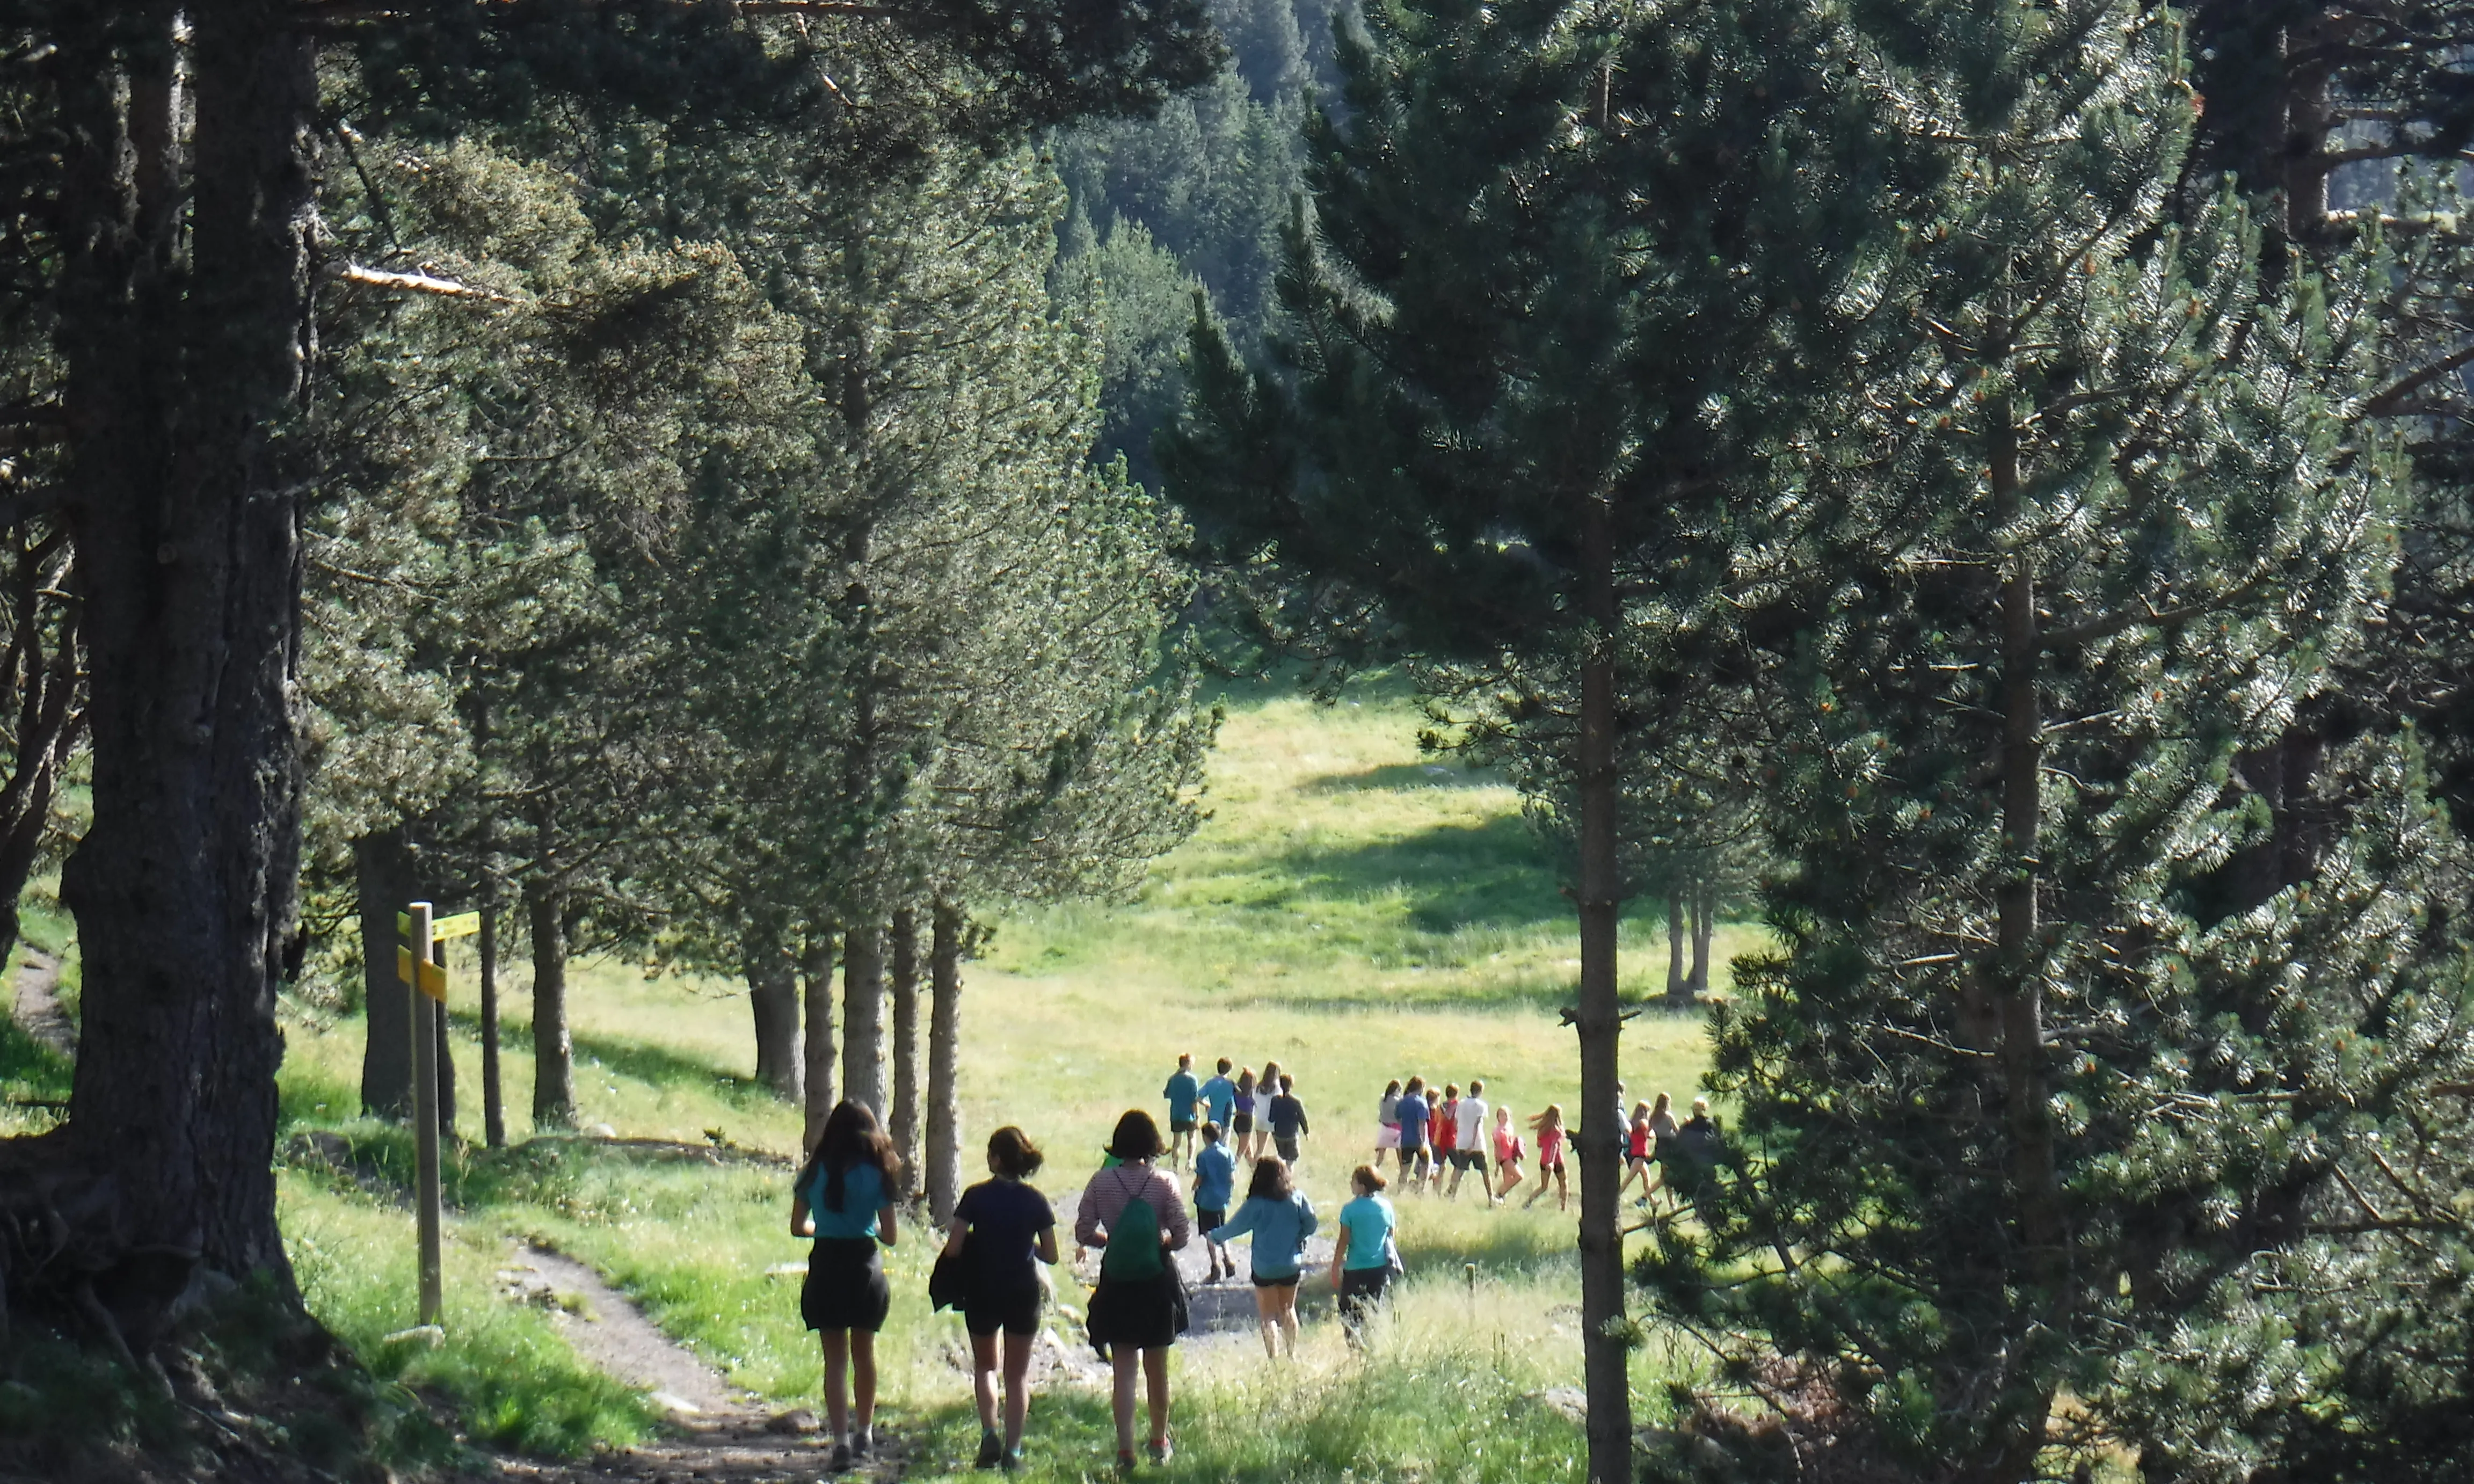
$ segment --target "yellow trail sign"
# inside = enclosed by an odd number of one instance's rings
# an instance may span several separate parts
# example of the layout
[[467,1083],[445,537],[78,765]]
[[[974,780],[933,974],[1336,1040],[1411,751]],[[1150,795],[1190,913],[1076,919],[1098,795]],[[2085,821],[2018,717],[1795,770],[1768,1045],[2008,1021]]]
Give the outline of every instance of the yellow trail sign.
[[480,913],[476,911],[433,920],[431,931],[432,941],[444,940],[476,935],[480,929]]
[[398,953],[398,977],[400,982],[413,985],[429,998],[444,1003],[448,999],[447,975],[444,965],[424,961],[416,963],[409,949],[400,947]]

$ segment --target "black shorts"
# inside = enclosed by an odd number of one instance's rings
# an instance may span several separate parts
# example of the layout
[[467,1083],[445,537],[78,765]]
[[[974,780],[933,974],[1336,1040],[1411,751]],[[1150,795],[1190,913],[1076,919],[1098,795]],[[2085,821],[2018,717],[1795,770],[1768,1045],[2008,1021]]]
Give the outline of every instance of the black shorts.
[[1242,1134],[1250,1133],[1253,1129],[1253,1115],[1246,1112],[1239,1112],[1233,1115],[1230,1130],[1232,1133]]
[[1284,1277],[1269,1277],[1254,1275],[1251,1279],[1253,1286],[1259,1289],[1279,1288],[1298,1288],[1301,1282],[1302,1273],[1288,1275]]
[[1214,1231],[1225,1223],[1226,1215],[1225,1208],[1207,1208],[1198,1204],[1195,1208],[1195,1229],[1207,1238]]
[[1199,1126],[1197,1121],[1191,1119],[1183,1120],[1177,1120],[1173,1118],[1170,1125],[1172,1133],[1183,1133],[1195,1131]]
[[1338,1299],[1338,1308],[1344,1323],[1353,1326],[1384,1300],[1392,1276],[1391,1269],[1387,1266],[1373,1269],[1344,1269]]
[[1007,1335],[1027,1337],[1039,1333],[1046,1294],[1036,1282],[1027,1287],[1007,1291],[970,1293],[962,1310],[967,1332],[975,1336],[993,1335],[1001,1329]]
[[1291,1164],[1296,1163],[1299,1156],[1298,1139],[1295,1136],[1281,1137],[1274,1135],[1274,1142],[1277,1154],[1282,1160]]
[[800,1302],[801,1316],[808,1329],[830,1332],[858,1329],[872,1332],[881,1330],[889,1309],[890,1290],[881,1265],[878,1242],[872,1238],[818,1238],[814,1242]]
[[1455,1150],[1451,1156],[1454,1166],[1465,1171],[1473,1170],[1483,1175],[1488,1165],[1483,1152],[1468,1150]]

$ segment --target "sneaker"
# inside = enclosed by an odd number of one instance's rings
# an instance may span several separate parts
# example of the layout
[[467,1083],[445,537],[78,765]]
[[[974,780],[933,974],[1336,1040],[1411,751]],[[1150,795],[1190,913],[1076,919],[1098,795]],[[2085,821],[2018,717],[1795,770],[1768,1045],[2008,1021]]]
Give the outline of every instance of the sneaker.
[[974,1469],[986,1470],[996,1467],[1004,1456],[1005,1451],[1000,1435],[993,1431],[983,1432],[974,1464]]
[[847,1472],[851,1468],[853,1460],[852,1449],[848,1443],[837,1442],[833,1449],[828,1466],[828,1472],[834,1473]]
[[1147,1444],[1146,1451],[1151,1461],[1155,1465],[1166,1465],[1174,1454],[1174,1448],[1167,1440]]
[[1136,1471],[1136,1457],[1131,1451],[1120,1450],[1116,1457],[1116,1470],[1120,1476],[1130,1477]]
[[1023,1452],[1020,1447],[1007,1451],[1002,1455],[1001,1468],[1006,1473],[1015,1473],[1021,1472],[1026,1466]]
[[851,1452],[854,1459],[865,1459],[871,1455],[873,1440],[872,1435],[872,1427],[861,1427],[854,1430],[850,1443]]

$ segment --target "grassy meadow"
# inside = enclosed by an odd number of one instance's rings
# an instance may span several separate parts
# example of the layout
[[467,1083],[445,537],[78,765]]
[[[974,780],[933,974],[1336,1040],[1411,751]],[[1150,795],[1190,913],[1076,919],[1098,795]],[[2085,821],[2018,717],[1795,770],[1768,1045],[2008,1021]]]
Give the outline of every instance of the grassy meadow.
[[[1374,1100],[1387,1077],[1486,1078],[1490,1099],[1525,1115],[1552,1101],[1576,1113],[1573,1037],[1557,1021],[1578,971],[1572,914],[1510,788],[1418,752],[1415,704],[1377,686],[1329,708],[1283,693],[1232,699],[1198,836],[1156,866],[1133,901],[1015,910],[965,974],[961,1100],[971,1145],[999,1123],[1020,1123],[1051,1152],[1046,1189],[1078,1188],[1117,1113],[1158,1101],[1178,1051],[1291,1070],[1314,1120],[1301,1182],[1328,1219],[1372,1142]],[[517,1239],[541,1240],[588,1262],[737,1384],[780,1405],[813,1403],[821,1366],[795,1314],[796,1279],[773,1271],[806,1255],[787,1229],[787,1180],[777,1162],[667,1158],[573,1137],[529,1138],[529,1026],[509,1015],[503,1053],[512,1150],[484,1151],[469,960],[455,971],[459,1149],[450,1150],[446,1340],[392,1339],[413,1324],[408,1134],[356,1116],[362,1022],[297,1010],[285,1028],[283,1222],[310,1305],[380,1375],[451,1407],[470,1439],[549,1455],[624,1445],[662,1425],[647,1400],[595,1372],[567,1346],[558,1316],[509,1299],[502,1277]],[[1268,1367],[1249,1333],[1179,1346],[1176,1478],[1504,1480],[1573,1476],[1579,1465],[1577,1293],[1569,1214],[1487,1210],[1465,1195],[1459,1204],[1402,1200],[1407,1284],[1365,1360],[1346,1351],[1319,1281],[1307,1287],[1308,1338],[1295,1364]],[[631,1137],[730,1144],[785,1157],[797,1150],[798,1114],[754,1084],[752,1033],[743,986],[596,959],[571,967],[579,1122]],[[913,1233],[888,1260],[898,1299],[881,1349],[889,1424],[920,1444],[910,1472],[933,1478],[966,1462],[976,1439],[959,1318],[927,1311],[925,1244]],[[1030,1452],[1034,1477],[1078,1478],[1102,1471],[1112,1449],[1104,1396],[1062,1386],[1034,1401]],[[1705,1052],[1698,1019],[1652,1012],[1628,1027],[1624,1063],[1632,1095],[1693,1093]],[[1661,988],[1666,952],[1661,903],[1625,923],[1627,993]],[[64,1082],[36,1050],[0,1039],[0,1081],[33,1091]],[[1643,1407],[1656,1409],[1655,1376],[1685,1361],[1653,1340],[1640,1358]],[[353,1156],[340,1169],[300,1137],[316,1131],[342,1136]],[[1719,985],[1749,931],[1726,930],[1717,942]],[[508,1009],[525,1005],[524,964],[508,964]]]

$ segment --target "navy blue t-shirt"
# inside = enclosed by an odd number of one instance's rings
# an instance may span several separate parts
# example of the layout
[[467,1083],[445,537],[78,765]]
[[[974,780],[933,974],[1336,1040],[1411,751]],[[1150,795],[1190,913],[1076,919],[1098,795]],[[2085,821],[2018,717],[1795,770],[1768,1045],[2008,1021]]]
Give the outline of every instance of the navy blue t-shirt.
[[1430,1111],[1422,1097],[1412,1098],[1404,1095],[1397,1106],[1395,1113],[1401,1131],[1400,1147],[1411,1149],[1423,1147],[1426,1141],[1426,1127]]
[[1038,1190],[1019,1181],[990,1180],[967,1188],[956,1205],[955,1218],[968,1225],[963,1254],[979,1284],[985,1289],[1012,1291],[1037,1282],[1035,1248],[1039,1231],[1055,1228],[1055,1218],[1050,1203]]

